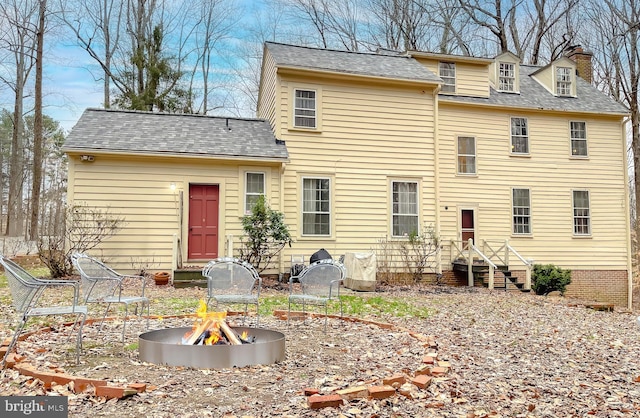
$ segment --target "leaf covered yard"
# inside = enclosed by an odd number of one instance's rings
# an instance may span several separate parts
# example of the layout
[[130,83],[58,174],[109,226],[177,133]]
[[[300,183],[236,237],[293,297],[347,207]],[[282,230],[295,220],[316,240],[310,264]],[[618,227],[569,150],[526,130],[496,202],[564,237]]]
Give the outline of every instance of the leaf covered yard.
[[[72,345],[66,342],[65,329],[37,334],[18,344],[18,352],[37,368],[63,370],[67,373],[95,379],[105,379],[111,384],[144,383],[148,390],[120,399],[106,399],[88,391],[74,393],[67,384],[49,387],[10,368],[0,381],[0,393],[18,395],[68,395],[70,416],[133,416],[290,417],[562,417],[578,416],[619,417],[640,416],[640,329],[632,312],[602,312],[587,308],[581,301],[551,296],[438,286],[389,287],[374,293],[345,292],[345,314],[360,321],[347,321],[331,317],[325,334],[322,318],[284,321],[272,313],[286,308],[286,292],[276,284],[265,286],[259,326],[284,332],[286,339],[286,359],[281,363],[220,370],[159,366],[138,361],[137,336],[144,331],[145,320],[130,318],[124,346],[119,341],[121,322],[108,320],[101,332],[98,324],[86,325],[81,365],[75,365]],[[151,321],[151,329],[184,326],[194,319],[171,316],[193,312],[204,291],[198,288],[178,289],[151,286],[152,314],[164,315]],[[363,386],[380,386],[392,376],[403,376],[407,383],[395,386],[396,393],[389,397],[355,396],[334,407],[311,409],[306,390],[313,389],[321,395],[349,392]],[[445,374],[431,376],[430,383],[422,387],[411,384],[427,355],[437,354],[437,363],[447,369]],[[1,337],[8,337],[13,313],[3,305]],[[433,337],[436,347],[425,345],[418,335]],[[8,290],[0,287],[0,298],[6,301]]]

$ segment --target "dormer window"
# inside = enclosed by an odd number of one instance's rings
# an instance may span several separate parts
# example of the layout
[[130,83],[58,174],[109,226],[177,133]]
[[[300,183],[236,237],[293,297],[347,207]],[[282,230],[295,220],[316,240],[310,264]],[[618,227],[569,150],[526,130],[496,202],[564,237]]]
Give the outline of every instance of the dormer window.
[[513,92],[515,91],[515,63],[509,63],[501,62],[499,65],[499,79],[498,88],[500,91]]
[[556,67],[556,94],[560,96],[571,96],[571,68],[565,67]]
[[456,93],[456,70],[455,63],[449,62],[439,62],[439,76],[443,79],[444,83],[442,87],[441,92],[446,93]]

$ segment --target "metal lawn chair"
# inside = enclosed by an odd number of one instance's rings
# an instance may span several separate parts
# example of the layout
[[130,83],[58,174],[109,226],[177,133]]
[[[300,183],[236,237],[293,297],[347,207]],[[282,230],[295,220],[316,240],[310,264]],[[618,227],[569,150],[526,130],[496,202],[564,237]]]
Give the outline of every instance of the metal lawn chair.
[[259,323],[259,297],[262,284],[262,280],[258,273],[250,263],[236,258],[228,257],[223,257],[212,260],[203,268],[202,275],[207,278],[207,291],[208,289],[207,308],[213,298],[216,303],[216,308],[219,303],[230,304],[243,304],[245,308],[243,319],[243,326],[248,313],[248,304],[256,305],[256,309],[257,323]]
[[[340,316],[343,316],[343,310],[342,301],[340,298],[340,286],[344,279],[346,274],[346,270],[343,264],[331,259],[323,259],[315,262],[306,267],[298,276],[291,276],[289,282],[290,294],[288,300],[288,311],[287,320],[289,320],[291,313],[291,304],[303,304],[303,313],[306,313],[306,305],[325,306],[325,332],[327,327],[328,307],[329,301],[335,298],[339,301],[340,307]],[[293,284],[295,280],[299,281],[302,293],[293,293]]]
[[[76,347],[76,360],[79,364],[79,357],[82,346],[82,330],[88,311],[86,306],[78,305],[79,291],[79,282],[70,280],[57,280],[39,279],[34,277],[14,262],[0,255],[0,262],[7,278],[14,308],[20,314],[20,319],[6,353],[2,361],[2,370],[6,365],[7,357],[12,350],[27,321],[30,317],[41,316],[66,315],[74,315],[75,319],[72,329],[78,324]],[[73,301],[71,305],[50,305],[42,306],[41,297],[49,287],[68,286],[73,288]]]
[[[74,253],[71,257],[74,266],[80,275],[81,291],[84,303],[106,303],[107,307],[101,321],[101,329],[111,304],[123,304],[125,308],[122,335],[122,342],[124,343],[126,325],[129,305],[135,305],[135,313],[138,314],[138,306],[140,306],[140,315],[143,311],[146,304],[147,311],[147,330],[149,326],[149,318],[150,300],[144,296],[146,284],[145,277],[137,275],[125,275],[117,272],[98,260],[82,253]],[[128,290],[123,291],[126,285],[125,281],[130,279],[141,282],[133,287],[136,291],[136,295],[130,295]]]

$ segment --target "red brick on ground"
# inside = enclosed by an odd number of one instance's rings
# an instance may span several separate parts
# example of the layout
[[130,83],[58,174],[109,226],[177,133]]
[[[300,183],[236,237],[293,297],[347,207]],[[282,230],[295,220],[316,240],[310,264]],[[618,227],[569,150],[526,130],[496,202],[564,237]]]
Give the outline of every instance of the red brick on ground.
[[369,396],[374,399],[382,399],[390,397],[395,395],[396,391],[392,386],[385,385],[383,386],[375,386],[369,387]]
[[343,399],[339,395],[335,394],[329,395],[313,395],[307,398],[308,400],[308,404],[311,409],[319,409],[329,407],[340,407],[343,403]]

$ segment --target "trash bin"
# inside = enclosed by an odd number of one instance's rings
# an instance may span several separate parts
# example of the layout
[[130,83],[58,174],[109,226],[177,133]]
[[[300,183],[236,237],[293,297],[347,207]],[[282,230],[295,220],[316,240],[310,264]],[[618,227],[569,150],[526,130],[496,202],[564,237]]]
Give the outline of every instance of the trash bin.
[[344,258],[344,264],[347,272],[344,284],[345,287],[353,290],[362,291],[375,291],[376,283],[376,260],[375,253],[352,253],[346,252]]

